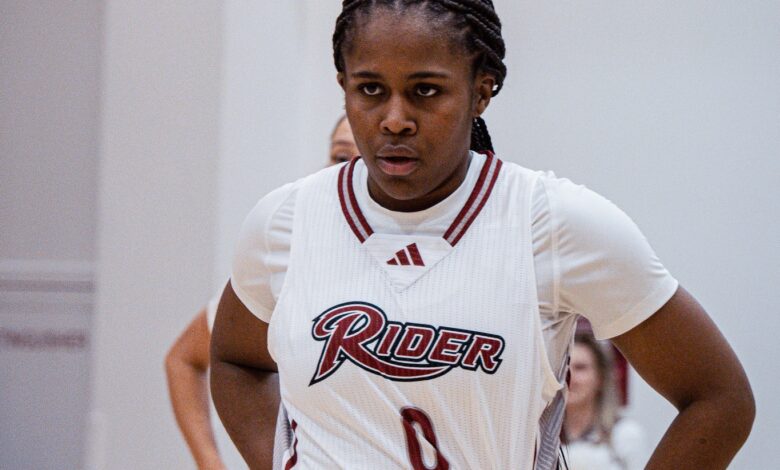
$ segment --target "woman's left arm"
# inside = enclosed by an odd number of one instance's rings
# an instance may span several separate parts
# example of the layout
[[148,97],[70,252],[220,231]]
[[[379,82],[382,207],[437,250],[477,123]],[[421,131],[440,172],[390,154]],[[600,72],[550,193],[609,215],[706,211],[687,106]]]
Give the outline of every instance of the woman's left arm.
[[711,319],[695,299],[681,286],[668,302],[652,316],[636,327],[612,340],[646,382],[674,405],[679,412],[654,451],[646,469],[677,469],[682,468],[725,469],[748,437],[755,417],[755,402],[746,374],[736,355]]

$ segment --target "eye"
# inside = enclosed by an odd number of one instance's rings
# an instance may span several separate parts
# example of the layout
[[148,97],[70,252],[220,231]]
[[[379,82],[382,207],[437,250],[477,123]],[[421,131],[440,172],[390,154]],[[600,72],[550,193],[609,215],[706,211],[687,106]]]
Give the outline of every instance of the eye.
[[439,89],[433,86],[429,85],[419,85],[416,89],[416,95],[424,97],[432,97],[439,93]]
[[370,96],[376,96],[384,92],[381,86],[375,83],[365,83],[367,84],[362,84],[358,87],[365,95]]

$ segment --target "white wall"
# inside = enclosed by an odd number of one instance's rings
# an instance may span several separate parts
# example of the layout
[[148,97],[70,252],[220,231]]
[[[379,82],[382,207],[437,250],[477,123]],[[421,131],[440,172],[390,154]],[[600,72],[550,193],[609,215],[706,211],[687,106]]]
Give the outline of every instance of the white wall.
[[331,57],[331,34],[341,6],[336,2],[324,2],[317,0],[301,0],[294,2],[254,2],[230,1],[225,3],[224,44],[222,95],[219,208],[218,213],[218,254],[214,284],[223,283],[228,275],[233,245],[243,219],[259,198],[274,189],[320,168],[327,163],[330,133],[343,109],[343,101]]
[[101,2],[97,0],[0,2],[0,359],[0,468],[23,470],[81,468],[88,402],[90,338],[97,215],[97,184],[101,34]]
[[164,355],[173,340],[210,296],[214,257],[219,137],[219,108],[221,84],[222,9],[219,3],[206,0],[168,2],[148,1],[108,1],[105,18],[100,176],[99,258],[93,356],[92,421],[87,467],[93,469],[173,469],[193,466],[177,428],[168,402],[163,370]]
[[101,10],[99,0],[81,0],[67,3],[52,1],[28,2],[0,2],[0,179],[0,218],[4,227],[0,232],[0,258],[33,261],[69,260],[76,261],[93,260],[95,251],[96,199],[100,39]]

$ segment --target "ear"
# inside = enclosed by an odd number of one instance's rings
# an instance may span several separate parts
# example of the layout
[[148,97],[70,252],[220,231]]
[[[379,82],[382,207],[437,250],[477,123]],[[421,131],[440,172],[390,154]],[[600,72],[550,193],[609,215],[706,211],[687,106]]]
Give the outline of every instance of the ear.
[[337,81],[342,90],[345,90],[345,76],[343,72],[338,72],[337,75]]
[[496,82],[495,76],[491,74],[483,72],[479,72],[474,81],[474,117],[478,117],[482,115],[487,108],[490,102]]

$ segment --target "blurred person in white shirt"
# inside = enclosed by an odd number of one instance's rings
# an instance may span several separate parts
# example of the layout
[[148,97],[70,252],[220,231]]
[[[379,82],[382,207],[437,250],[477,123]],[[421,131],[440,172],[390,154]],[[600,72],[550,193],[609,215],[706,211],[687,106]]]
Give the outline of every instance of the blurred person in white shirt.
[[563,428],[564,448],[570,470],[631,470],[644,468],[647,459],[644,433],[640,425],[634,421],[620,415],[616,385],[615,387],[610,344],[602,345],[595,339],[591,333],[582,331],[577,333],[571,355],[569,389]]

